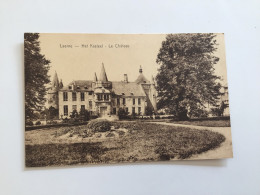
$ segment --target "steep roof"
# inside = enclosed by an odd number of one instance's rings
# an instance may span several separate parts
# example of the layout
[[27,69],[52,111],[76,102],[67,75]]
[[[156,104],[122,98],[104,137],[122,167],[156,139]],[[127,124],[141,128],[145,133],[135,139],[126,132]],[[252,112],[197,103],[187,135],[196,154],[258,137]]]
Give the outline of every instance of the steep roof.
[[143,83],[149,83],[151,82],[147,79],[145,77],[142,73],[143,72],[141,72],[135,82],[138,84]]
[[[94,81],[86,80],[76,80],[71,82],[66,86],[65,86],[61,89],[62,91],[71,90],[70,88],[69,90],[69,86],[73,85],[74,83],[75,87],[75,90],[83,90],[90,91],[94,90],[92,88],[92,82]],[[77,88],[78,86],[79,88],[79,89]]]
[[113,92],[117,95],[121,95],[130,96],[132,95],[137,96],[146,96],[144,91],[142,87],[138,84],[134,82],[122,82],[113,81],[112,84],[112,88]]
[[59,86],[59,82],[57,73],[55,70],[55,74],[53,78],[52,85],[53,88],[58,88]]
[[100,75],[99,80],[103,82],[108,82],[108,80],[105,70],[103,62],[102,65]]
[[[144,91],[141,85],[140,85],[135,82],[129,82],[117,81],[113,81],[112,84],[112,90],[116,95],[135,96],[146,96]],[[74,84],[75,86],[75,90],[82,91],[82,90],[89,91],[94,91],[94,89],[92,87],[92,82],[94,81],[86,80],[77,80],[73,81],[66,86],[61,89],[61,91],[73,90],[68,87]],[[86,86],[87,88],[87,89],[85,88]],[[78,87],[80,88],[77,88]]]

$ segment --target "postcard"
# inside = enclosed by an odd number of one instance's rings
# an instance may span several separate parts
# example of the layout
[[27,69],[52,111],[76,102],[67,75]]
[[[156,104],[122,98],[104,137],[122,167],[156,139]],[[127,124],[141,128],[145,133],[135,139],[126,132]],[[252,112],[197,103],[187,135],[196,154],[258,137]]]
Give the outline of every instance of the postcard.
[[232,145],[225,50],[224,33],[150,34],[92,34],[24,33],[25,107],[25,167],[39,167],[81,165],[166,161],[233,158]]

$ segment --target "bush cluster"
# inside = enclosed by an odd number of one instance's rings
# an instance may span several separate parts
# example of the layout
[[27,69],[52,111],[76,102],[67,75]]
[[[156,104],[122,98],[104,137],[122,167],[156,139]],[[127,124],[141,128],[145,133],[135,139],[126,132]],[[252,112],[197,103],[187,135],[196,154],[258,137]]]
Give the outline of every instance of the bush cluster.
[[51,120],[46,122],[48,123],[46,124],[51,125],[58,124],[58,122],[53,120]]
[[122,128],[130,130],[139,130],[143,129],[143,124],[140,122],[113,122],[112,124],[116,130],[117,129]]
[[38,121],[34,124],[37,125],[41,125],[41,121]]
[[111,128],[111,122],[107,121],[109,120],[101,119],[94,119],[96,120],[92,120],[88,123],[87,128],[93,131],[94,132],[105,132],[110,130]]

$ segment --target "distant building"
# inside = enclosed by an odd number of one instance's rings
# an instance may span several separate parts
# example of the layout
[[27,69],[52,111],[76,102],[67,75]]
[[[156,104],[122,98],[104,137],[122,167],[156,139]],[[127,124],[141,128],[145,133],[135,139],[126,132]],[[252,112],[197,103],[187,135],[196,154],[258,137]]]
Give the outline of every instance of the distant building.
[[229,106],[229,99],[228,88],[227,84],[221,88],[221,92],[222,94],[220,98],[220,101],[224,103],[225,104],[225,108],[223,114],[223,116],[228,116],[230,115]]
[[53,107],[59,109],[59,117],[62,118],[69,117],[71,113],[75,110],[78,112],[83,108],[89,111],[93,115],[97,115],[101,117],[107,115],[117,115],[119,108],[123,108],[130,114],[145,115],[147,107],[155,113],[157,112],[155,83],[153,77],[151,81],[147,80],[143,74],[142,68],[139,69],[139,75],[135,82],[129,82],[127,74],[124,74],[124,81],[109,81],[103,63],[102,65],[99,79],[97,77],[95,72],[93,80],[77,80],[73,81],[66,86],[63,86],[62,80],[60,83],[56,72],[55,73],[51,87],[48,92],[48,107]]
[[[230,116],[229,107],[229,102],[228,87],[226,83],[225,85],[221,87],[220,91],[221,95],[220,94],[219,99],[216,103],[216,105],[213,105],[208,103],[206,106],[207,111],[209,112],[209,116],[214,116],[213,112],[212,114],[212,109],[217,108],[221,109],[221,106],[225,106],[223,108],[223,112],[222,116]],[[225,105],[222,105],[223,104]]]

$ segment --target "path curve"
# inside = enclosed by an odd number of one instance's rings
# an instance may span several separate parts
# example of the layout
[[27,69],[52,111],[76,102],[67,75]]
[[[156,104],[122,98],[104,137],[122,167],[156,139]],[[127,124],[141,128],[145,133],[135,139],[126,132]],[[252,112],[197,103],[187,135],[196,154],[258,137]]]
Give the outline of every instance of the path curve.
[[208,130],[219,133],[225,136],[226,140],[222,143],[221,143],[220,147],[202,153],[193,155],[188,159],[186,160],[190,160],[209,159],[213,159],[228,158],[232,158],[233,156],[232,146],[231,127],[212,127],[200,126],[190,125],[178,124],[163,122],[150,122],[153,123],[165,125],[180,127],[184,127],[201,130]]

